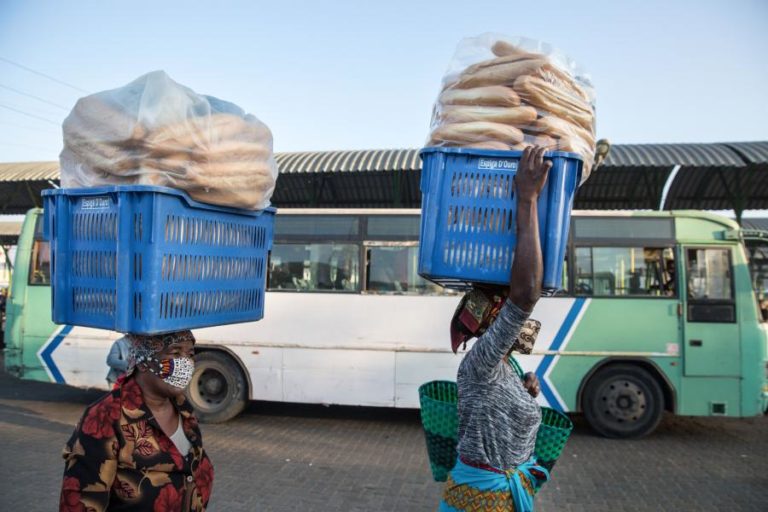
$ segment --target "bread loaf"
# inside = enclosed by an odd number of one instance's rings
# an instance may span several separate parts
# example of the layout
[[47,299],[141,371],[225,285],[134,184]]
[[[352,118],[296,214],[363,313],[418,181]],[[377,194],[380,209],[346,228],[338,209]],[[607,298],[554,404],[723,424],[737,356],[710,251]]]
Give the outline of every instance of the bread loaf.
[[590,146],[594,147],[595,143],[594,137],[592,133],[579,126],[564,119],[554,116],[548,116],[537,119],[529,129],[532,133],[547,135],[556,138],[579,138],[587,142]]
[[440,114],[441,119],[447,123],[462,123],[478,121],[487,121],[512,125],[517,126],[521,125],[525,126],[536,120],[537,116],[536,109],[526,106],[507,108],[509,107],[466,106],[445,106]]
[[[588,154],[592,149],[588,142],[577,137],[563,137],[556,140],[556,144],[555,149],[562,151],[571,152],[581,154]],[[591,162],[585,160],[585,166],[591,165]]]
[[499,40],[494,43],[491,47],[491,51],[498,57],[513,56],[518,56],[524,58],[541,58],[541,54],[529,52],[526,51],[505,41]]
[[439,126],[432,132],[431,137],[434,140],[451,143],[452,142],[460,144],[494,141],[510,145],[519,143],[524,140],[524,135],[520,129],[505,124],[490,122],[469,122],[465,123],[457,123],[443,124]]
[[503,86],[488,86],[468,89],[447,89],[443,91],[437,101],[443,105],[465,105],[514,107],[520,105],[520,99],[517,93],[509,87]]
[[574,96],[554,86],[540,78],[532,76],[522,76],[515,80],[514,89],[526,102],[540,110],[546,111],[554,115],[576,123],[586,130],[592,130],[594,122],[594,116],[591,106],[580,97]]
[[526,144],[544,147],[551,150],[557,149],[558,145],[558,141],[554,138],[546,135],[537,135],[526,133],[524,131],[525,138],[524,143]]
[[154,146],[149,148],[149,157],[161,159],[166,158],[187,161],[192,160],[198,162],[220,162],[240,160],[250,161],[257,160],[266,160],[272,152],[271,148],[259,143],[235,140],[228,140],[211,145],[209,149],[198,148],[180,149],[175,145],[171,146],[165,145]]
[[245,122],[241,117],[228,114],[215,114],[208,117],[198,119],[194,118],[163,126],[150,132],[146,137],[146,144],[150,146],[171,146],[181,148],[188,148],[200,146],[204,143],[208,144],[232,139],[241,140],[259,140],[267,135],[269,131],[265,126],[260,123],[256,125]]
[[541,56],[531,56],[519,54],[514,54],[502,57],[498,57],[480,62],[468,67],[464,72],[466,74],[470,74],[475,73],[481,70],[501,65],[515,63],[521,63],[525,61],[540,60]]
[[544,66],[534,75],[540,78],[572,96],[578,97],[591,105],[593,100],[587,93],[582,86],[565,73],[554,66]]
[[453,87],[459,89],[466,89],[483,86],[496,85],[511,85],[519,76],[532,74],[539,70],[547,63],[546,59],[528,59],[515,62],[508,63],[490,66],[462,73]]
[[518,146],[522,146],[522,144],[517,144],[511,145],[495,141],[485,141],[459,145],[456,147],[460,147],[478,149],[499,150],[506,151],[516,149],[518,149]]

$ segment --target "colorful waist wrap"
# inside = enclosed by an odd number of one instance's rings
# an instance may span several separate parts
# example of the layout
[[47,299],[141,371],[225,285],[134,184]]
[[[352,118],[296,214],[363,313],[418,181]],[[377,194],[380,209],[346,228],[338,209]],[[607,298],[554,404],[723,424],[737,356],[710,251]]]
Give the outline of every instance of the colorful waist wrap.
[[549,478],[549,472],[532,457],[529,461],[513,469],[505,470],[476,467],[459,460],[449,474],[438,512],[461,512],[465,511],[490,512],[528,512],[534,510],[534,494]]

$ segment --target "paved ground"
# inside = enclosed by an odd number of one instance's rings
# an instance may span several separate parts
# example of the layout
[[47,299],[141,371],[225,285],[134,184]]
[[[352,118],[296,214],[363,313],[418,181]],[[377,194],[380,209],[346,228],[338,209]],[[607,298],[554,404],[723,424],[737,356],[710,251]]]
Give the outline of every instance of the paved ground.
[[[442,488],[430,479],[422,434],[415,411],[403,411],[254,404],[243,416],[225,425],[204,425],[205,443],[217,470],[210,511],[434,511]],[[745,420],[721,419],[666,418],[655,435],[642,441],[612,441],[594,437],[577,417],[577,430],[554,472],[554,479],[538,496],[537,511],[717,511],[766,510],[768,502],[768,416]],[[42,383],[20,381],[0,373],[0,511],[55,511],[62,468],[59,452],[84,406],[100,395],[96,393]]]

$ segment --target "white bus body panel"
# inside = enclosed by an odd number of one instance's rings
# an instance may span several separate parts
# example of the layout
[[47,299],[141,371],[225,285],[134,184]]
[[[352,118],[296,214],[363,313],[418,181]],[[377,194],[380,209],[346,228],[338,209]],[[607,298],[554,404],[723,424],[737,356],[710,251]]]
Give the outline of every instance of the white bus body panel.
[[[266,295],[265,319],[257,322],[194,330],[198,345],[221,346],[239,358],[247,372],[251,387],[251,398],[257,400],[390,407],[418,407],[418,387],[429,380],[454,380],[461,357],[450,352],[449,323],[459,300],[459,296],[415,296],[272,292]],[[106,389],[106,358],[111,344],[120,334],[104,330],[75,327],[56,345],[50,357],[68,385]],[[532,316],[542,321],[542,329],[535,346],[537,352],[548,351],[574,303],[573,298],[548,298],[539,302]],[[526,371],[535,371],[545,356],[536,354],[519,358]],[[566,348],[560,339],[559,350]]]

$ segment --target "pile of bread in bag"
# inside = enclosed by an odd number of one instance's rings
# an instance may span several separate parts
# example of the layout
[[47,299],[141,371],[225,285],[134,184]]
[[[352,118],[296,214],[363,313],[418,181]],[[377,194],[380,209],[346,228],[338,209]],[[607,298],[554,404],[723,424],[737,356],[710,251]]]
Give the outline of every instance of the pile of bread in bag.
[[60,156],[62,186],[66,188],[139,184],[166,186],[186,191],[195,201],[253,210],[267,207],[274,188],[278,172],[273,153],[272,134],[267,126],[234,104],[209,96],[200,95],[170,79],[164,72],[158,71],[145,75],[123,87],[90,95],[79,100],[63,125],[64,148]]
[[582,182],[589,176],[595,152],[595,120],[594,93],[588,78],[577,73],[571,62],[553,52],[524,50],[522,45],[512,43],[501,37],[487,34],[478,38],[465,39],[459,46],[434,107],[428,146],[442,146],[505,150],[521,150],[531,145],[545,146],[550,150],[568,151],[580,154],[584,159]]

